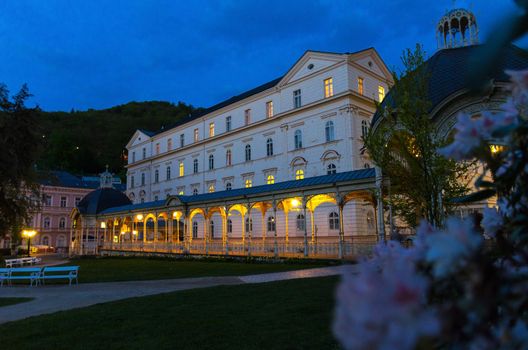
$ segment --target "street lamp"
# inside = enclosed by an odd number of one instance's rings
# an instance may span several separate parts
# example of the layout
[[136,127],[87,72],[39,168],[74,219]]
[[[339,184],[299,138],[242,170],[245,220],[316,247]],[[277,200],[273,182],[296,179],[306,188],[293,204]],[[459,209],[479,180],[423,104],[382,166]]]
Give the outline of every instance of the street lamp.
[[31,238],[35,236],[38,233],[34,230],[23,230],[22,232],[22,236],[27,238],[28,242],[28,258],[30,255],[30,242]]

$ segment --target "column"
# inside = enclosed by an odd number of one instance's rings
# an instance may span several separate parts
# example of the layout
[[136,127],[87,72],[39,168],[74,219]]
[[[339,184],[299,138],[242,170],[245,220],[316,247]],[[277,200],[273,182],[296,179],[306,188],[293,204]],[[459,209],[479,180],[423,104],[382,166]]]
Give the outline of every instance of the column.
[[225,226],[226,224],[225,233],[225,253],[227,257],[229,254],[229,233],[227,229],[227,221],[229,217],[229,211],[226,207]]
[[274,254],[275,258],[278,258],[278,251],[277,232],[276,227],[277,227],[276,223],[277,207],[276,202],[277,201],[273,200],[273,223],[274,243]]
[[208,216],[206,215],[204,215],[204,240],[205,250],[205,254],[208,255],[209,249],[209,235],[208,231],[210,223],[210,220]]
[[154,243],[157,243],[158,239],[159,228],[158,225],[158,213],[155,213],[154,228]]
[[[287,246],[289,239],[289,227],[288,216],[289,212],[288,209],[284,208],[284,204],[283,203],[285,222],[285,243]],[[275,216],[275,220],[277,221],[277,219]]]
[[251,256],[251,252],[252,236],[252,226],[251,207],[249,203],[247,204],[248,224],[248,237],[249,241],[248,246],[248,256]]
[[341,260],[344,256],[344,226],[343,213],[344,201],[342,197],[338,192],[336,195],[336,201],[338,208],[338,217],[339,227],[338,248],[338,256]]
[[306,197],[303,196],[302,201],[303,212],[304,228],[304,257],[307,257],[308,255],[308,243],[307,220],[307,202]]
[[266,225],[265,218],[266,212],[265,210],[261,210],[262,218],[261,226],[262,232],[262,239],[264,244],[265,244],[266,236]]

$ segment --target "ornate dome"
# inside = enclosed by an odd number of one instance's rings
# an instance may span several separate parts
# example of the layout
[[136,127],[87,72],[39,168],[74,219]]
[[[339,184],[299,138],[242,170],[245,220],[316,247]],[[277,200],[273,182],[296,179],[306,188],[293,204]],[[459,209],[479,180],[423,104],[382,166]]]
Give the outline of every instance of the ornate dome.
[[478,28],[476,18],[472,12],[462,8],[458,8],[447,12],[439,21],[436,27],[437,44],[439,50],[474,45],[478,44]]
[[130,199],[123,193],[113,188],[100,188],[89,193],[78,203],[77,208],[82,215],[95,215],[99,213],[108,208],[126,205],[132,204],[131,203]]

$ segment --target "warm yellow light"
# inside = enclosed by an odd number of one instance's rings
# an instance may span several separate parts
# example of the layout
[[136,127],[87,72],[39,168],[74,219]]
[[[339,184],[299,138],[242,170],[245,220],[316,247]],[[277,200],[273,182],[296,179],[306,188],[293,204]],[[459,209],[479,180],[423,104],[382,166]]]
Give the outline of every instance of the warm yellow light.
[[173,212],[173,216],[172,214],[173,218],[177,218],[177,212]]
[[120,233],[121,235],[125,235],[127,233],[125,231],[121,231]]
[[100,228],[105,229],[106,229],[106,222],[101,222],[100,224]]
[[34,237],[37,233],[35,230],[24,230],[23,229],[22,234],[25,237],[30,238]]
[[142,214],[138,214],[136,217],[136,218],[138,221],[142,221],[143,219],[143,215]]
[[136,230],[134,230],[132,231],[133,235],[137,235],[138,233],[138,231]]
[[500,145],[496,145],[492,144],[491,146],[490,144],[490,149],[493,154],[495,154],[503,151],[504,150],[504,146]]
[[297,199],[292,199],[291,201],[291,205],[294,207],[298,207],[300,205],[300,201]]

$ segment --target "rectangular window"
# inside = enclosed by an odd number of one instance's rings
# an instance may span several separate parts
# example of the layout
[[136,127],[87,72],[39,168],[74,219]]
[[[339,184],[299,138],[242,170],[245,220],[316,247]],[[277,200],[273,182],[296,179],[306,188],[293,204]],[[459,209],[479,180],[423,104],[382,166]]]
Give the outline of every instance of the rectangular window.
[[298,108],[301,107],[301,90],[299,89],[294,91],[293,92],[293,96],[294,108]]
[[[135,185],[134,180],[134,176],[131,176],[130,181],[130,188],[134,188]],[[76,204],[78,204],[77,202]]]
[[75,206],[77,206],[81,200],[81,197],[75,197]]
[[226,132],[232,131],[231,130],[232,126],[231,125],[231,120],[232,120],[231,116],[227,116],[226,119]]
[[136,153],[134,152],[132,152],[132,162],[133,164],[136,160]]
[[67,204],[67,197],[61,196],[60,201],[60,206],[61,208],[65,208]]
[[182,177],[184,176],[184,164],[185,163],[181,162],[179,164],[179,176]]
[[379,102],[382,102],[385,96],[385,91],[384,87],[380,85],[379,87],[378,85],[378,96]]
[[197,127],[195,130],[194,128],[194,142],[198,142],[199,138],[199,131]]
[[44,202],[45,206],[51,206],[52,204],[52,196],[48,195],[44,195]]
[[184,147],[185,143],[185,139],[184,135],[185,136],[184,134],[180,134],[180,147]]
[[266,117],[268,118],[272,118],[274,114],[273,109],[273,103],[272,101],[268,101],[267,103],[266,101]]
[[209,137],[214,137],[215,133],[214,122],[211,122],[209,125]]
[[358,93],[361,95],[365,94],[364,93],[364,79],[360,77],[358,77]]
[[160,144],[158,143],[156,143],[155,148],[156,154],[157,156],[160,152]]
[[244,122],[246,126],[250,124],[251,120],[251,109],[246,109],[244,115]]
[[172,149],[172,138],[169,138],[167,141],[167,151],[171,151]]
[[146,157],[146,148],[143,148],[142,151],[142,156],[144,160]]
[[333,96],[333,79],[331,78],[329,78],[324,80],[324,94],[325,98],[328,98]]

